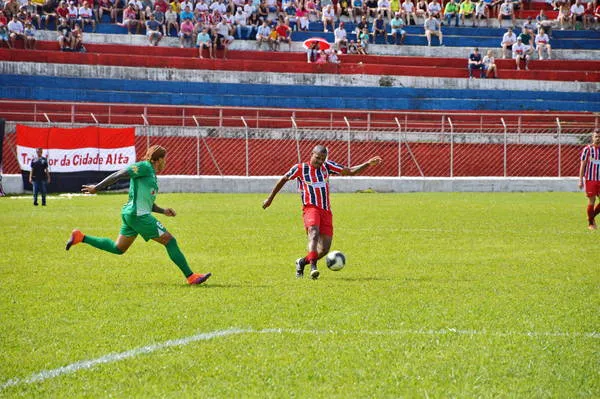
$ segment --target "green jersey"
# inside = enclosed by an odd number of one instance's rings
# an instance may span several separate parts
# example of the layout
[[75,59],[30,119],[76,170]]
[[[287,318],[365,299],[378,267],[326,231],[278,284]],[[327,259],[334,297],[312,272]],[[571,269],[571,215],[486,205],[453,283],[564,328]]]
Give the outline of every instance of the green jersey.
[[122,207],[122,214],[127,215],[134,215],[138,216],[151,214],[158,190],[157,179],[154,169],[149,161],[142,161],[130,165],[127,169],[130,178],[129,197],[128,202]]

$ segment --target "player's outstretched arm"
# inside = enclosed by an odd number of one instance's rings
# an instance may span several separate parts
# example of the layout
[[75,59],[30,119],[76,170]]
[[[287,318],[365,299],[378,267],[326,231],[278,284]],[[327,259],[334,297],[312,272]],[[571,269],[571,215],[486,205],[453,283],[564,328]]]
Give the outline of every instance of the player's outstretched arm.
[[288,179],[286,176],[282,176],[279,181],[275,185],[267,199],[264,200],[262,205],[263,209],[264,209],[268,208],[271,204],[274,198],[281,189],[287,183]]
[[95,185],[83,185],[81,191],[81,192],[86,193],[93,194],[104,189],[109,186],[120,180],[125,178],[129,178],[129,174],[127,169],[122,169],[108,176],[103,180]]
[[365,169],[370,166],[375,166],[382,162],[382,158],[379,156],[375,156],[366,162],[359,165],[353,166],[349,168],[346,168],[340,173],[344,176],[352,176],[356,175],[360,173]]

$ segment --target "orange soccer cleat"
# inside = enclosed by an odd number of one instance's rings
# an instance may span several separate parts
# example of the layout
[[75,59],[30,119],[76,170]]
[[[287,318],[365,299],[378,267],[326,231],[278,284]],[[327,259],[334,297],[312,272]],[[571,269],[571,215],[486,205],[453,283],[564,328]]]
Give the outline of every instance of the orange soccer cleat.
[[82,242],[84,238],[84,234],[79,230],[75,228],[72,232],[70,237],[66,244],[66,248],[64,249],[68,250],[74,245],[78,244]]
[[193,285],[197,285],[201,284],[207,280],[213,274],[209,273],[203,274],[198,274],[194,273],[188,277],[187,280],[188,284]]

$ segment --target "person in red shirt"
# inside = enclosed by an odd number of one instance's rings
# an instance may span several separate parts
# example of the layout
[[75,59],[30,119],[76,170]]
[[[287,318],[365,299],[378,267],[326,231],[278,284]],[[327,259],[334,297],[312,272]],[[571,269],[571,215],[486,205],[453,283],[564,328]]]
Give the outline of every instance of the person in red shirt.
[[368,167],[377,165],[383,160],[378,156],[373,157],[366,162],[356,166],[348,167],[327,159],[328,151],[324,145],[316,145],[312,151],[310,161],[294,165],[288,172],[279,179],[267,199],[263,201],[263,209],[268,208],[277,194],[289,180],[297,180],[302,199],[304,224],[308,239],[308,252],[306,256],[296,260],[296,277],[301,279],[304,275],[304,268],[309,263],[311,267],[310,277],[316,280],[320,275],[317,265],[317,261],[328,253],[331,246],[333,234],[333,225],[329,193],[329,175],[353,176],[360,173]]
[[595,217],[600,211],[600,203],[595,207],[596,198],[600,196],[600,130],[596,129],[592,135],[592,143],[583,148],[580,159],[579,183],[578,185],[580,189],[585,188],[585,192],[588,199],[587,209],[588,223],[589,230],[596,230]]
[[284,21],[280,20],[279,21],[277,27],[274,29],[277,31],[278,37],[277,41],[278,39],[279,47],[282,42],[288,43],[290,51],[291,51],[291,46],[292,42],[291,37],[291,29]]

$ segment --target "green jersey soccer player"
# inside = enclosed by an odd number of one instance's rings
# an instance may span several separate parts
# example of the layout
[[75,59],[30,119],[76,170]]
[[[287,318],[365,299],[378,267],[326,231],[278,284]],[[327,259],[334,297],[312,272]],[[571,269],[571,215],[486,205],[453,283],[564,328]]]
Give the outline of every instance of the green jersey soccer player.
[[151,239],[164,245],[170,258],[180,269],[187,279],[189,284],[201,284],[210,277],[212,273],[200,274],[193,273],[179,248],[176,240],[152,214],[152,212],[159,213],[172,217],[176,216],[176,212],[170,208],[162,208],[156,205],[155,201],[158,190],[156,174],[165,169],[166,148],[154,144],[148,149],[143,161],[133,164],[126,168],[112,174],[96,185],[83,185],[81,192],[93,194],[107,187],[121,179],[130,178],[129,199],[122,209],[121,214],[122,223],[119,235],[116,242],[110,239],[84,235],[81,231],[76,229],[72,231],[71,236],[66,245],[66,251],[72,246],[82,242],[102,250],[119,255],[124,254],[135,240],[139,234],[147,241]]

